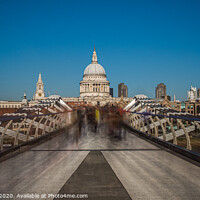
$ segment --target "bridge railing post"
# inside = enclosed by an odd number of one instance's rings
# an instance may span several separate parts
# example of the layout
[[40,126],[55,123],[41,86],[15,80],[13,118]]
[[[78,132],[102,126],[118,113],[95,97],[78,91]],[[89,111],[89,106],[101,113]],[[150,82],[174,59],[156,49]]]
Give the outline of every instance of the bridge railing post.
[[7,131],[7,130],[11,124],[12,124],[13,120],[10,120],[5,127],[0,138],[1,138],[0,144],[2,146],[0,147],[2,151],[3,150],[4,138]]

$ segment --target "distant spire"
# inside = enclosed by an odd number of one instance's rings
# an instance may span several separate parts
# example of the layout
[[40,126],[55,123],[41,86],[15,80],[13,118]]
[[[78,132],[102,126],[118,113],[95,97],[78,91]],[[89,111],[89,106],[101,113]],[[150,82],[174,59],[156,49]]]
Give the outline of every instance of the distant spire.
[[24,99],[26,99],[26,91],[24,91]]
[[95,49],[95,45],[94,48],[92,59],[92,64],[97,64],[98,63],[97,59],[97,55]]
[[174,102],[176,102],[176,98],[174,93]]
[[42,80],[41,73],[39,73],[38,83],[42,83]]

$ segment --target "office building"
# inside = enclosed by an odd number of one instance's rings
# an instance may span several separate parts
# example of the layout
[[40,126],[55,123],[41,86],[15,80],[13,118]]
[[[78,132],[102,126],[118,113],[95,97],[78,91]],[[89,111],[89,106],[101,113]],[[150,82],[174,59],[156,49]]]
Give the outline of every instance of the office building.
[[159,83],[161,84],[158,84],[156,88],[155,93],[156,98],[160,99],[164,99],[166,95],[166,85],[163,83]]
[[123,84],[125,83],[121,83],[119,84],[118,85],[118,97],[122,97],[120,96],[124,97],[128,97],[128,89],[126,85]]

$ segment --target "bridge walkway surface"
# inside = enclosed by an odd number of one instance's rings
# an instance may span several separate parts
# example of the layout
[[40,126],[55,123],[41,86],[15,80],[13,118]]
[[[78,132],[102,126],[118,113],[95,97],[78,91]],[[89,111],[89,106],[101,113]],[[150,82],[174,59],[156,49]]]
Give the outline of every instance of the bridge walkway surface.
[[[75,125],[63,134],[58,135],[50,140],[0,163],[0,193],[9,194],[14,194],[15,198],[17,194],[46,194],[46,199],[56,199],[50,194],[84,194],[88,195],[88,199],[95,199],[99,200],[108,199],[126,199],[143,199],[179,199],[183,200],[196,199],[200,199],[200,172],[199,167],[143,139],[122,128],[116,132],[112,137],[108,134],[109,127],[103,126],[99,127],[95,134],[93,127],[85,125],[82,129],[80,134],[78,125]],[[122,139],[117,138],[119,131],[121,131]],[[26,200],[31,198],[22,198]]]

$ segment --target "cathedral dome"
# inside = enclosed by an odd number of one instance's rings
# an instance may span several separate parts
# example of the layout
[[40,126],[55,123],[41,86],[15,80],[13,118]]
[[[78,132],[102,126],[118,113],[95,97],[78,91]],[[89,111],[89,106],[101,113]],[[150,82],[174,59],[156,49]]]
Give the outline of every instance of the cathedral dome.
[[93,64],[89,64],[86,68],[84,72],[84,75],[106,75],[104,68],[99,64],[95,64],[91,63]]
[[99,63],[98,65],[97,58],[97,57],[95,49],[94,50],[92,58],[92,63],[87,66],[84,72],[84,75],[103,75],[105,76],[106,74],[104,69]]

